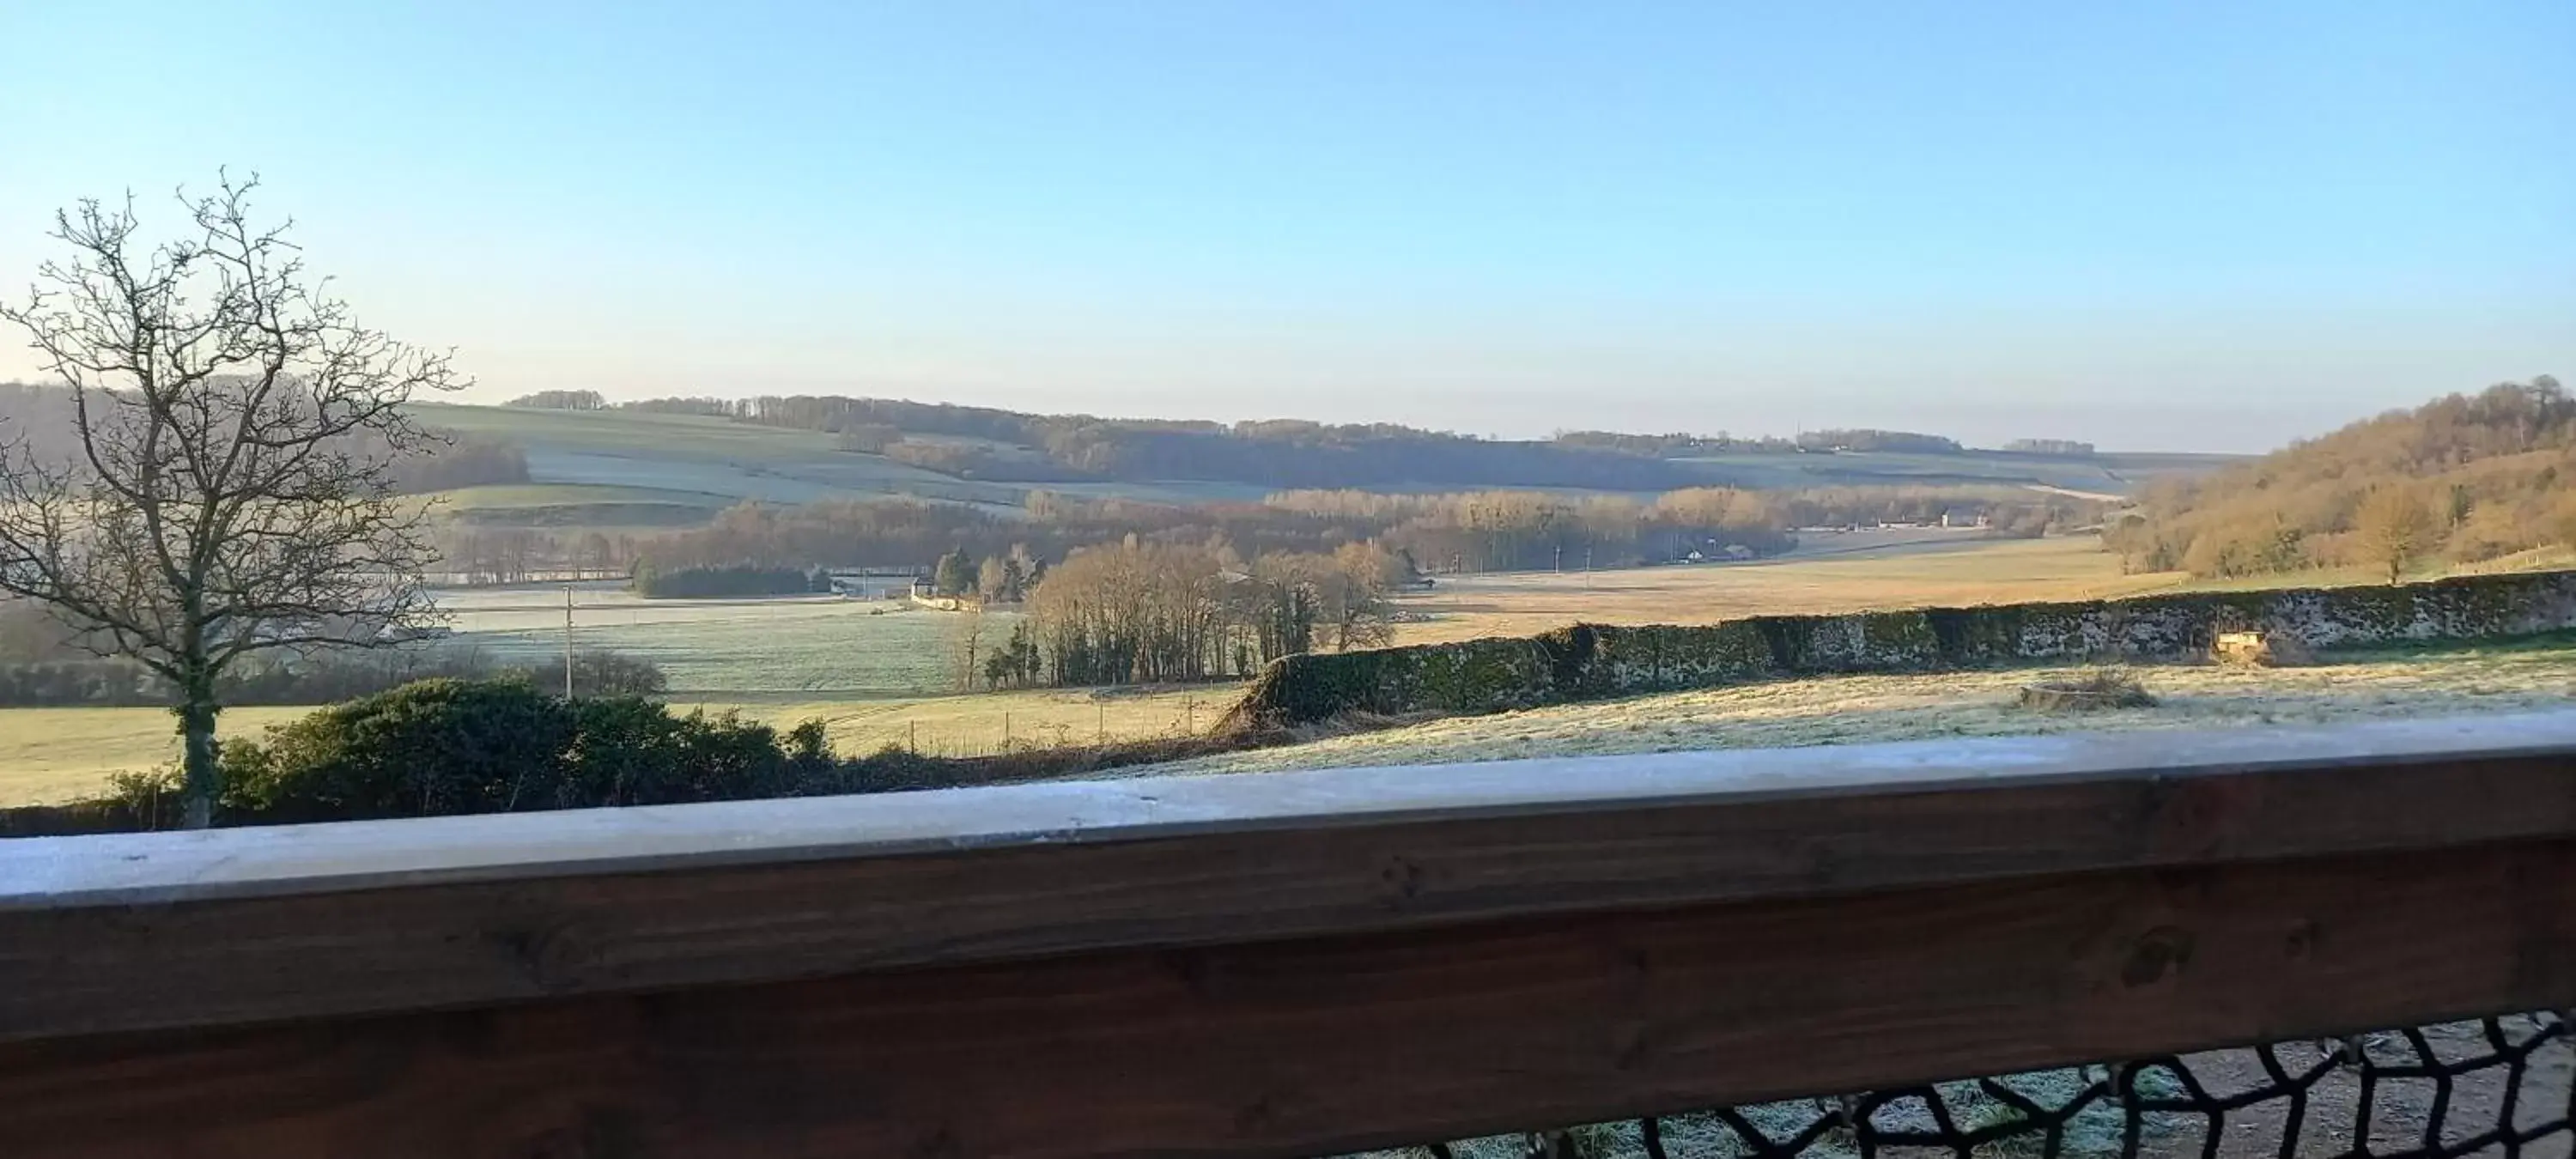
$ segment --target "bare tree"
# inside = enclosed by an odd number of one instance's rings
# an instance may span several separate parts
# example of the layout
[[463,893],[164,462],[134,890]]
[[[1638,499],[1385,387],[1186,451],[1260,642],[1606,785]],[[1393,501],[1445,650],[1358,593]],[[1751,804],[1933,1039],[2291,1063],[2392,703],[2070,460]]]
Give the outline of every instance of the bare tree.
[[2354,517],[2354,533],[2363,558],[2385,567],[2391,585],[2401,582],[2406,569],[2422,556],[2430,553],[2439,541],[2440,531],[2431,512],[2418,497],[2393,484],[2372,492],[2363,500]]
[[956,691],[973,693],[980,669],[978,663],[984,617],[979,606],[970,605],[956,615],[947,633],[952,682]]
[[71,390],[77,451],[43,455],[18,440],[0,443],[0,591],[43,602],[95,653],[130,657],[169,684],[184,744],[186,824],[208,825],[218,786],[215,739],[219,679],[232,664],[255,653],[381,643],[434,614],[419,577],[433,557],[420,505],[393,499],[392,458],[436,444],[400,408],[418,392],[459,387],[447,354],[403,345],[353,322],[348,307],[309,279],[284,229],[251,225],[249,197],[257,182],[224,178],[213,196],[180,198],[190,222],[174,239],[149,245],[132,206],[87,201],[57,214],[52,236],[72,253],[44,264],[24,306],[0,304],[0,317],[25,329],[47,368]]

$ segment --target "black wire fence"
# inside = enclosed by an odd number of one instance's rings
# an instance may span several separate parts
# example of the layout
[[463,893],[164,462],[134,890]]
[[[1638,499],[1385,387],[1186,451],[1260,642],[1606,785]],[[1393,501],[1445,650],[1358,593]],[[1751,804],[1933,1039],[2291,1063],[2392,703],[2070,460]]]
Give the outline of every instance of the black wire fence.
[[2565,1014],[2513,1014],[2318,1042],[2306,1040],[1814,1099],[1801,1099],[1369,1153],[1370,1157],[1433,1156],[1442,1159],[1852,1159],[1996,1156],[2014,1159],[2260,1159],[2457,1159],[2466,1155],[2563,1159],[2569,1155],[2576,1098],[2570,1075],[2576,1056]]

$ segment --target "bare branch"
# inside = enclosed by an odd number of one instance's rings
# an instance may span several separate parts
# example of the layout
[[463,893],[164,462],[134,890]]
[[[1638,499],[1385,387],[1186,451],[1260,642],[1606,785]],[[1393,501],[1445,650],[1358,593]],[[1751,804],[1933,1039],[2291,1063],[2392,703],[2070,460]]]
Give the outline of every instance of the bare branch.
[[57,214],[51,237],[69,253],[43,265],[24,304],[0,304],[0,318],[25,331],[44,366],[67,387],[77,455],[49,458],[21,439],[0,444],[0,592],[38,600],[84,632],[84,644],[140,661],[179,688],[193,794],[210,757],[215,681],[240,656],[269,649],[372,645],[394,628],[434,616],[419,577],[433,557],[421,506],[395,502],[391,460],[431,442],[402,409],[417,395],[462,387],[447,353],[412,347],[356,323],[348,306],[307,275],[285,225],[254,226],[251,197],[259,182],[223,175],[211,195],[179,195],[189,228],[147,249],[131,197],[114,207],[92,199]]

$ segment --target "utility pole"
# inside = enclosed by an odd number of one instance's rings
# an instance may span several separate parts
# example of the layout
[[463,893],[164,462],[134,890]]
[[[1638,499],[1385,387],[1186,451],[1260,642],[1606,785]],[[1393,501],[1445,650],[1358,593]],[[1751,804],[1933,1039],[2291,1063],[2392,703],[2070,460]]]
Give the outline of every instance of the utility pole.
[[565,603],[564,644],[565,681],[564,696],[567,701],[574,698],[574,590],[568,585],[563,588]]

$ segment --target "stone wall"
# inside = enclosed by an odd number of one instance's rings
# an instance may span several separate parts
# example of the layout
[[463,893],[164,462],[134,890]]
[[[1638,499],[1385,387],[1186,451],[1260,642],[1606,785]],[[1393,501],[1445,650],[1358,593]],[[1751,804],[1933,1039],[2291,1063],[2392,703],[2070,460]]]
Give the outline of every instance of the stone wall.
[[2576,571],[2457,578],[2411,585],[2164,595],[2096,602],[2008,605],[1835,615],[1758,617],[1706,626],[1575,626],[1532,638],[1504,638],[1286,658],[1267,668],[1227,722],[1234,727],[1276,727],[1324,720],[1344,714],[1484,713],[1569,701],[1817,674],[1909,671],[2089,660],[2166,660],[2205,656],[2218,632],[2253,630],[2293,638],[2312,649],[2521,636],[2576,627]]

